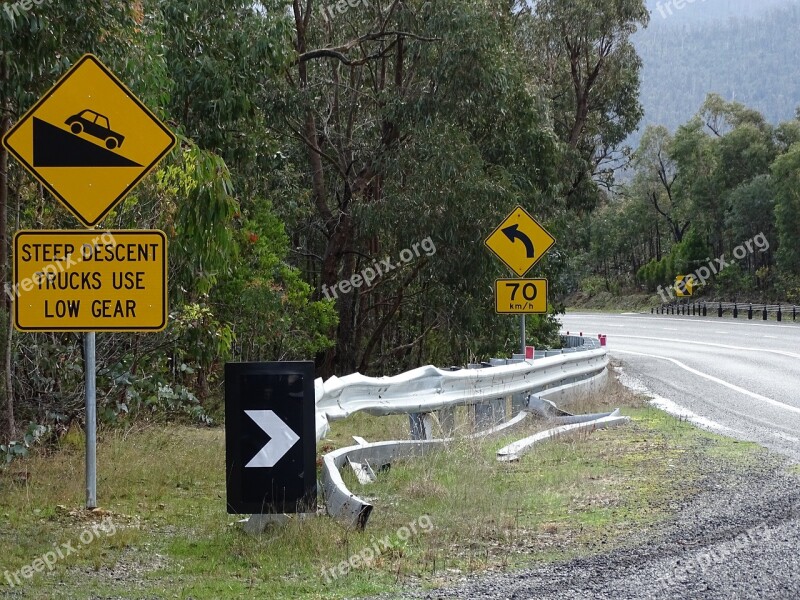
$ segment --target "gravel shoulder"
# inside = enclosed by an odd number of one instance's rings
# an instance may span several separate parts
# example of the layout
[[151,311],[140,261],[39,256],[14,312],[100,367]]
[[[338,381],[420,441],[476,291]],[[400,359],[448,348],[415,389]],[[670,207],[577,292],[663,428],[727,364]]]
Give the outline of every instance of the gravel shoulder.
[[657,529],[636,533],[623,547],[529,570],[470,577],[434,591],[419,589],[391,598],[438,599],[611,599],[795,599],[800,596],[800,478],[787,459],[763,452],[755,463],[734,464],[720,471],[717,460],[713,471],[704,472],[699,492],[677,509],[675,516]]

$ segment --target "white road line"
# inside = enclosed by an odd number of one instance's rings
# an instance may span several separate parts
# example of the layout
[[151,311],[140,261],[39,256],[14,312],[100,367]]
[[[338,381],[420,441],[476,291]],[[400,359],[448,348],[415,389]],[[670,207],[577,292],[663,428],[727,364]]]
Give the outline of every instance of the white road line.
[[661,328],[665,331],[678,331],[678,329],[676,328]]
[[681,368],[691,373],[728,388],[732,390],[757,400],[794,413],[800,414],[800,407],[792,406],[750,391],[718,378],[692,368],[678,360],[666,357],[643,353],[621,350],[615,350],[615,352],[669,361]]
[[623,338],[660,341],[674,342],[682,344],[713,347],[752,352],[763,352],[776,354],[792,358],[796,358],[800,359],[800,354],[790,352],[781,350],[761,348],[753,348],[707,342],[700,342],[681,339],[652,337],[648,336],[618,335],[614,334],[614,338]]
[[761,336],[762,338],[769,339],[780,339],[779,337],[775,336],[763,335],[765,336]]

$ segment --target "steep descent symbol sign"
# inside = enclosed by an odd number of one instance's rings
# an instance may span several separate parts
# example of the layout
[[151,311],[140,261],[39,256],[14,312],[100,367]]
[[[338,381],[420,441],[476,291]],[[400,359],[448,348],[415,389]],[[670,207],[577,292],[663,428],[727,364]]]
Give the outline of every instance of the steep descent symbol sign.
[[20,119],[3,140],[4,146],[52,193],[86,226],[92,227],[102,220],[158,163],[175,146],[176,138],[94,55],[86,54]]
[[521,277],[534,266],[547,252],[554,245],[556,240],[528,213],[521,206],[517,206],[512,212],[485,240],[485,245],[509,267]]
[[272,468],[301,438],[283,421],[271,410],[246,410],[245,413],[270,437],[270,441],[258,452],[255,457],[246,464],[244,468]]

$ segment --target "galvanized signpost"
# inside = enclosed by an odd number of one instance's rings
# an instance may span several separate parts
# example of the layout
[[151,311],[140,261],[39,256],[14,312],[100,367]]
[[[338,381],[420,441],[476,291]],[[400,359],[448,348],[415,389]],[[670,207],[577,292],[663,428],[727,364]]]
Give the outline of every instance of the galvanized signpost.
[[133,332],[161,331],[167,326],[167,236],[158,230],[100,232],[94,228],[175,147],[176,137],[97,57],[87,53],[24,115],[2,140],[9,152],[89,230],[77,231],[19,231],[14,239],[14,326],[21,332],[64,331],[83,332],[86,417],[86,508],[97,507],[96,474],[96,331]]

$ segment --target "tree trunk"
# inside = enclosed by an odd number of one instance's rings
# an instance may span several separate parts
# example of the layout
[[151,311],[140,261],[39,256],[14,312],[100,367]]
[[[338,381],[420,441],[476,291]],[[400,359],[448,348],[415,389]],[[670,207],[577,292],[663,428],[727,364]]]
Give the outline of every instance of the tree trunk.
[[[0,289],[4,295],[2,305],[7,327],[3,337],[2,352],[4,369],[4,392],[5,400],[0,421],[0,435],[7,441],[14,438],[16,428],[14,412],[13,391],[13,386],[11,378],[11,349],[13,328],[12,323],[12,297],[6,293],[8,282],[8,193],[9,188],[8,173],[8,153],[4,146],[0,146]],[[0,116],[0,139],[4,137],[10,128],[10,109],[4,102]],[[4,59],[0,64],[0,81],[7,80],[6,63]]]

